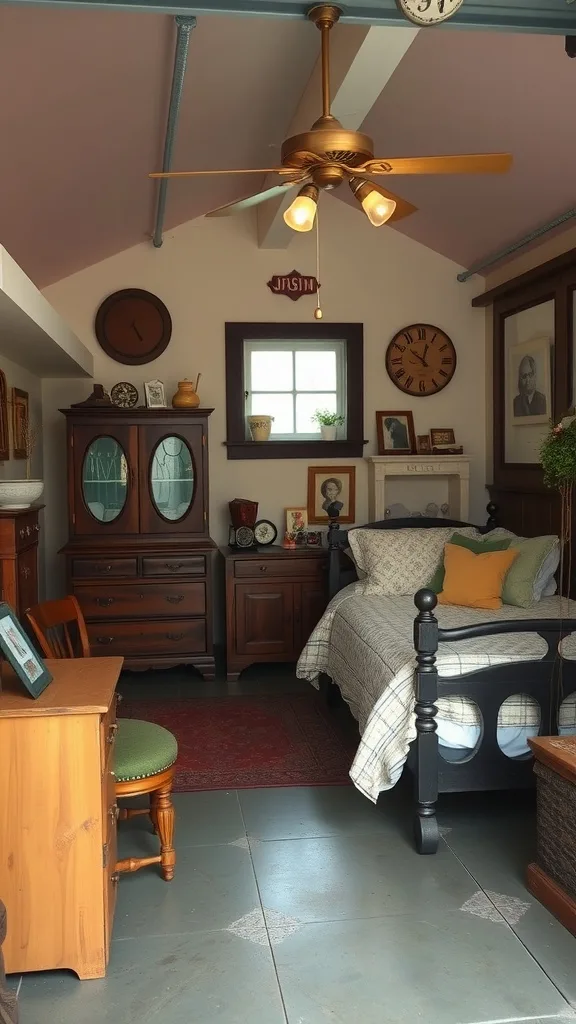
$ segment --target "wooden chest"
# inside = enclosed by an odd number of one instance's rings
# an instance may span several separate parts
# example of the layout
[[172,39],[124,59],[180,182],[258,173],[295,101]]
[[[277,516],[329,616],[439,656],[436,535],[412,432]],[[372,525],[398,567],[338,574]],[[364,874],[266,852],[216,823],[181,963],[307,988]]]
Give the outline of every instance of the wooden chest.
[[528,888],[562,923],[565,927],[576,935],[576,736],[567,737],[539,737],[529,741],[535,756],[534,770],[537,777],[537,851],[536,862],[529,865],[527,875]]

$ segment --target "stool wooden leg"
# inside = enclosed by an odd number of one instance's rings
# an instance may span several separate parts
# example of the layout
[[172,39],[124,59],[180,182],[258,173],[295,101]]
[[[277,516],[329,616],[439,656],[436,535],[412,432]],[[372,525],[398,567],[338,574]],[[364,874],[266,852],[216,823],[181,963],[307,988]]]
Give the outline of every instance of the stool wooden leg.
[[156,804],[154,799],[155,795],[154,792],[150,794],[150,800],[149,815],[154,833],[158,835],[158,825]]
[[152,796],[152,807],[157,826],[161,847],[161,869],[164,880],[169,881],[173,879],[176,856],[173,844],[175,817],[174,807],[171,798],[171,783],[154,792]]

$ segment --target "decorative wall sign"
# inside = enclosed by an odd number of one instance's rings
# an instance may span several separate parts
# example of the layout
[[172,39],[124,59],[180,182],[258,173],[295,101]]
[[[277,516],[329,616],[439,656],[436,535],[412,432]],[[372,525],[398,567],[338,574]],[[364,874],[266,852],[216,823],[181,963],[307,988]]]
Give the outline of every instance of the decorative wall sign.
[[315,294],[320,286],[315,276],[303,275],[299,271],[294,270],[286,275],[273,275],[267,285],[274,294],[286,295],[294,301],[305,295],[311,295]]

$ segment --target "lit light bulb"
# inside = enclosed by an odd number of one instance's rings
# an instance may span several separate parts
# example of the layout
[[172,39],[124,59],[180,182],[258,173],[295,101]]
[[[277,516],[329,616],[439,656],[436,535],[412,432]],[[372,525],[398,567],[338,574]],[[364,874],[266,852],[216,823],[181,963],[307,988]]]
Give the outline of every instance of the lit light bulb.
[[394,212],[396,207],[396,202],[383,196],[379,193],[375,191],[370,191],[366,197],[361,200],[362,207],[372,225],[376,227],[380,226],[388,221]]
[[305,232],[310,231],[313,227],[317,210],[318,188],[313,185],[306,185],[301,189],[296,198],[284,213],[283,218],[286,224],[292,229],[299,232]]

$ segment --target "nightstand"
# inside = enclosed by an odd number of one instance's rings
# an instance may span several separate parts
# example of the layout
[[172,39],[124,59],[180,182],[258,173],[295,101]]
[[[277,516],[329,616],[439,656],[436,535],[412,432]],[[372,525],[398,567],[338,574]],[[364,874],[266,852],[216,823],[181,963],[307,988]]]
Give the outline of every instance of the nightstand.
[[222,549],[226,564],[227,676],[227,680],[236,680],[243,669],[256,662],[287,662],[296,661],[311,632],[324,612],[328,599],[328,552],[324,549],[304,548],[292,550],[271,546],[244,550],[227,547]]

